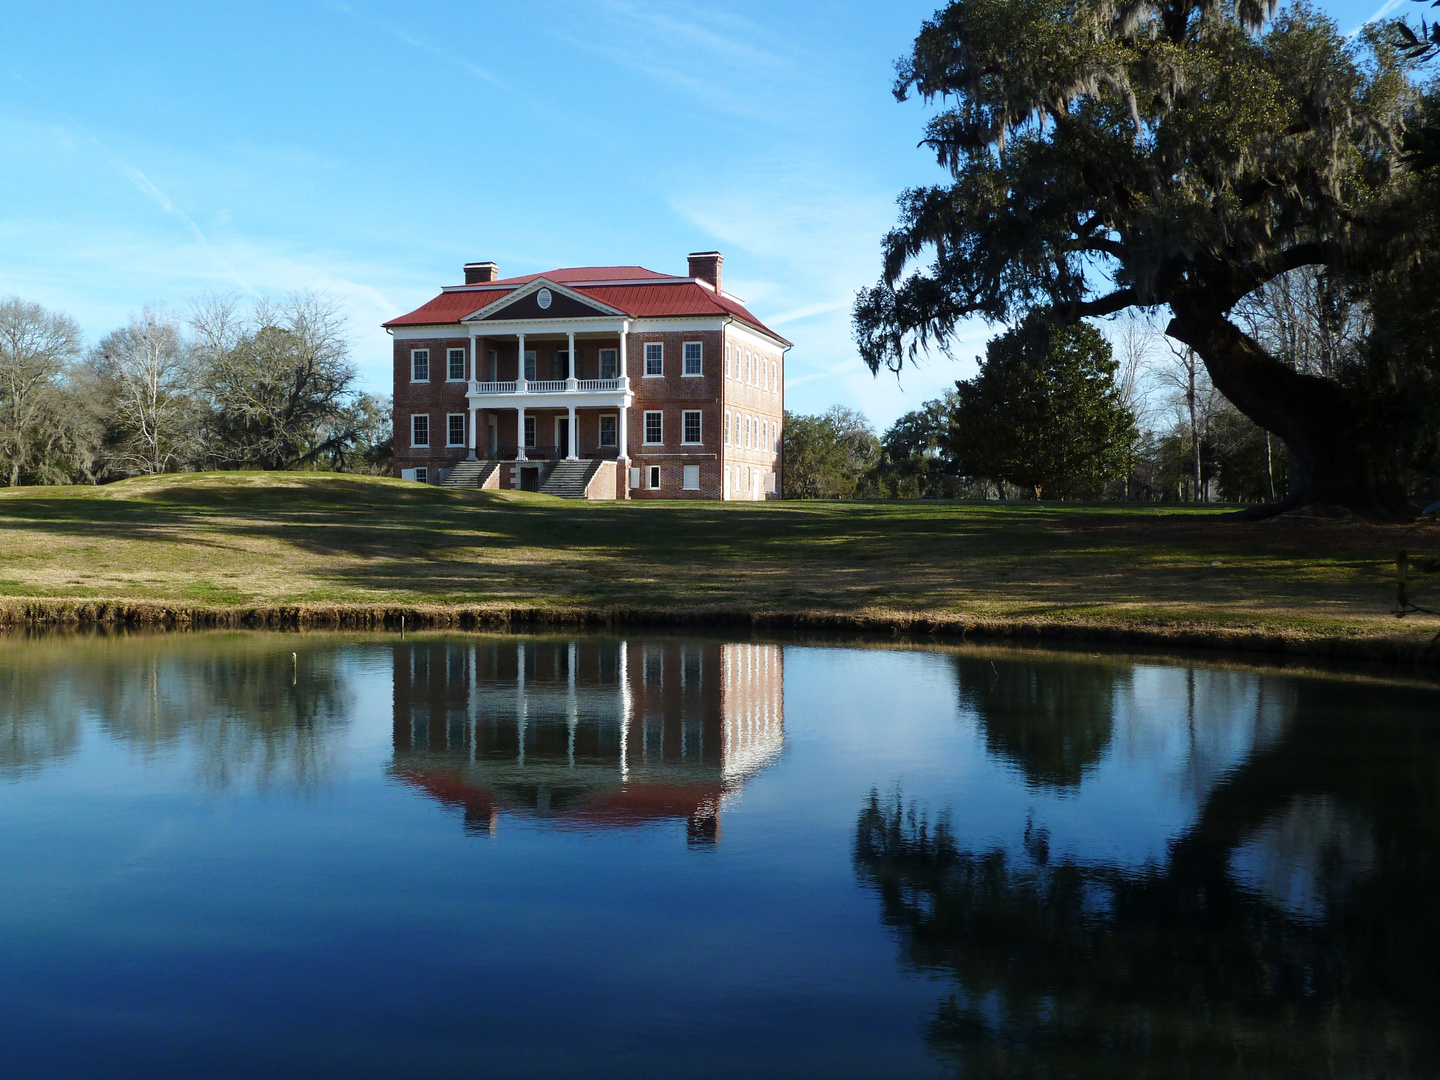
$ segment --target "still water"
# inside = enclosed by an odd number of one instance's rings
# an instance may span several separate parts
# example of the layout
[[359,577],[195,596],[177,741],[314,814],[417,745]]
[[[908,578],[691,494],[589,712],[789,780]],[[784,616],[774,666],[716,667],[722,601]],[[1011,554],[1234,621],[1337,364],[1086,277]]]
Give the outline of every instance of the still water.
[[123,1076],[1251,1076],[1440,1076],[1440,692],[1430,683],[1145,658],[972,649],[869,648],[713,638],[346,637],[224,634],[117,638],[0,638],[0,1076]]

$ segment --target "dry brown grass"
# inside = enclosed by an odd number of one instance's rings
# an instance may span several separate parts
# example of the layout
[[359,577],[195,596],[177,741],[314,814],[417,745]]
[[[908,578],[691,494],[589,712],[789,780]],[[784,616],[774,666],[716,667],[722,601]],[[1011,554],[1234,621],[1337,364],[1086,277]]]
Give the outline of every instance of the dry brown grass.
[[[408,611],[413,619],[481,625],[515,620],[715,622],[871,629],[901,625],[930,629],[1335,650],[1350,642],[1400,655],[1417,651],[1440,631],[1440,619],[1427,615],[1393,618],[1395,553],[1440,549],[1440,528],[1297,518],[1245,523],[1211,512],[1174,508],[937,502],[704,504],[569,503],[534,495],[439,490],[393,480],[316,474],[230,474],[175,475],[93,488],[19,489],[0,494],[0,603],[10,620],[58,619],[254,624],[370,625]],[[1414,589],[1416,603],[1440,609],[1439,580]]]

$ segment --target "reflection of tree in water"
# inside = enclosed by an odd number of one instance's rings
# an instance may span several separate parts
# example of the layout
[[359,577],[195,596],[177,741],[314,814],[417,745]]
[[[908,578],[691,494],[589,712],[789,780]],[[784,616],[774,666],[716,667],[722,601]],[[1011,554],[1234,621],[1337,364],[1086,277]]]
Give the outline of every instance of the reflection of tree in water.
[[0,685],[7,689],[3,715],[15,731],[7,746],[23,748],[26,757],[16,767],[39,767],[45,746],[77,746],[82,720],[89,718],[110,735],[149,754],[182,750],[193,753],[206,785],[219,788],[238,783],[305,788],[321,781],[333,764],[337,734],[352,706],[353,696],[338,669],[338,650],[291,636],[225,634],[162,638],[69,637],[17,643],[0,654]]
[[968,850],[945,818],[929,823],[912,808],[873,795],[859,817],[855,850],[857,871],[879,891],[883,922],[900,930],[909,964],[952,973],[957,987],[929,1021],[932,1044],[968,1076],[1428,1076],[1440,1073],[1440,1044],[1433,1021],[1440,1012],[1440,938],[1433,911],[1440,884],[1440,734],[1434,722],[1433,694],[1302,682],[1287,733],[1216,785],[1194,827],[1173,844],[1166,863],[1135,874],[1112,865],[1049,858],[1043,835],[1029,834],[1017,850]]
[[1027,661],[957,656],[955,662],[962,706],[977,712],[989,752],[1015,763],[1031,786],[1075,787],[1104,754],[1111,741],[1116,695],[1128,686],[1128,667],[1077,663],[1041,666]]
[[64,687],[49,683],[38,685],[22,670],[6,665],[0,667],[0,778],[13,778],[33,773],[48,763],[73,754],[80,744],[80,723],[75,711],[70,705]]

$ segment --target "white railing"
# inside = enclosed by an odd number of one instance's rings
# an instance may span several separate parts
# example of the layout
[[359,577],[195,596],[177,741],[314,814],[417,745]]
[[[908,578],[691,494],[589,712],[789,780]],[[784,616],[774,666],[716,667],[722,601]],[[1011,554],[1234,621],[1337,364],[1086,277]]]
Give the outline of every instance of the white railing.
[[627,388],[625,379],[589,379],[585,380],[508,381],[500,382],[471,382],[469,393],[475,395],[528,394],[555,394],[569,391],[582,392],[621,392]]

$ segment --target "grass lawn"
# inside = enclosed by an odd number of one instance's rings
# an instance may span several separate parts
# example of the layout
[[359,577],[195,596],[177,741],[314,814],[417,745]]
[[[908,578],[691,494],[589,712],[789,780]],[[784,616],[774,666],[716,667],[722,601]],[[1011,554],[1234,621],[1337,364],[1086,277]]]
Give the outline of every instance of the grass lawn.
[[[844,503],[579,503],[520,493],[449,491],[396,480],[320,474],[222,473],[136,479],[99,488],[31,488],[0,491],[0,603],[13,613],[30,600],[122,600],[201,608],[288,605],[420,605],[748,613],[841,613],[867,616],[914,615],[981,628],[1007,625],[1216,630],[1304,637],[1422,639],[1440,632],[1440,618],[1394,619],[1395,553],[1440,553],[1440,528],[1292,518],[1242,523],[1208,508],[1020,503],[878,502]],[[1413,602],[1440,610],[1440,574],[1411,588]]]

